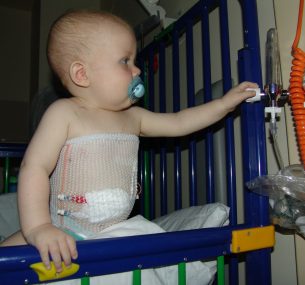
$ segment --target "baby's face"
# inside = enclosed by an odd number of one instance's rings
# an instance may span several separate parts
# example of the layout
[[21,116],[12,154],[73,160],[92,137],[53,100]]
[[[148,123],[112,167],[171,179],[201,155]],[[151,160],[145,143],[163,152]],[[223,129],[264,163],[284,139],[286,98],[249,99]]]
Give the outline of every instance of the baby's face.
[[130,106],[131,103],[128,97],[128,87],[130,83],[135,76],[140,74],[140,70],[136,67],[134,62],[136,57],[136,42],[134,34],[127,27],[114,23],[116,24],[110,25],[108,31],[99,33],[95,41],[95,45],[89,64],[90,83],[94,93],[95,99],[105,108],[113,110],[121,110]]

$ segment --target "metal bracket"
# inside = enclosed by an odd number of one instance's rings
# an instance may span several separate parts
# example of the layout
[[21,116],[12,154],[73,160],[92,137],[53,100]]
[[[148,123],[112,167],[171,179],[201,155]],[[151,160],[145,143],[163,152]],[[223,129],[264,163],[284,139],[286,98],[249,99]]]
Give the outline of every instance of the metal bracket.
[[154,15],[158,16],[162,24],[163,28],[165,28],[167,27],[175,21],[177,19],[166,17],[166,13],[165,9],[161,6],[160,6],[156,4],[160,1],[158,0],[138,0],[148,12],[151,16]]

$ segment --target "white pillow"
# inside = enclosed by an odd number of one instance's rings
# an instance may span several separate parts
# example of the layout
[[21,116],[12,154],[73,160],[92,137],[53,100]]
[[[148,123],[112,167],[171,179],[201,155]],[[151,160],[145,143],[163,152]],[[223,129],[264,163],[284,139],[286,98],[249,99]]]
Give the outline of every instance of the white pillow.
[[169,214],[158,218],[152,221],[155,223],[166,231],[178,231],[195,229],[213,227],[218,227],[230,224],[229,223],[229,208],[223,204],[219,203],[214,203],[201,206],[194,206],[187,208],[181,209]]
[[4,239],[20,229],[19,218],[17,204],[17,194],[15,193],[9,193],[7,194],[1,194],[0,197],[0,241],[4,240]]

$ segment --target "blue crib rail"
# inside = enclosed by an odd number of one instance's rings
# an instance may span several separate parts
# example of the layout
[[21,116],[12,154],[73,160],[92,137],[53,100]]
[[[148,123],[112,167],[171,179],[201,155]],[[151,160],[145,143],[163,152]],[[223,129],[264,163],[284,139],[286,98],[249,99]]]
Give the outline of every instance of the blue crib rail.
[[[239,284],[237,255],[231,254],[232,231],[236,229],[263,226],[268,225],[268,200],[246,191],[244,195],[245,224],[237,225],[235,146],[234,137],[233,118],[230,114],[225,121],[227,182],[228,202],[231,226],[221,228],[205,229],[159,234],[78,242],[79,258],[74,262],[80,265],[80,269],[72,278],[100,275],[173,264],[188,261],[208,259],[223,255],[228,256],[230,284]],[[202,44],[203,54],[202,58],[204,94],[204,102],[212,100],[212,94],[209,24],[208,16],[214,9],[219,8],[221,33],[223,86],[224,93],[232,87],[230,59],[227,5],[226,0],[201,0],[196,4],[177,21],[160,37],[140,52],[139,60],[149,94],[145,99],[145,105],[151,110],[155,110],[156,84],[154,74],[154,56],[158,52],[159,74],[158,82],[159,112],[166,112],[166,106],[166,63],[165,50],[170,37],[172,44],[172,68],[173,112],[180,111],[180,76],[179,39],[183,33],[186,39],[187,77],[187,106],[195,105],[193,35],[193,24],[201,21]],[[241,109],[243,169],[244,182],[266,173],[266,161],[265,138],[263,106],[259,103],[253,104],[242,104]],[[149,202],[148,208],[144,208],[144,202],[142,202],[143,215],[151,219],[156,216],[155,205],[157,201],[154,189],[160,186],[160,211],[162,215],[168,213],[167,148],[165,141],[159,142],[160,162],[160,184],[156,183],[155,163],[156,150],[145,140],[141,140],[142,147],[139,155],[140,161],[140,184],[146,185],[142,199]],[[256,5],[256,0],[240,1],[242,5],[244,38],[244,48],[239,51],[239,81],[247,80],[255,81],[262,85]],[[0,284],[25,284],[38,283],[37,275],[29,268],[30,264],[40,261],[36,250],[29,246],[0,248]],[[246,253],[246,285],[271,284],[270,261],[270,249],[262,249]],[[213,128],[204,130],[205,146],[207,202],[215,202],[213,139]],[[181,157],[182,147],[179,139],[175,139],[173,143],[174,163],[175,209],[182,209],[182,166]],[[196,136],[190,136],[189,144],[189,175],[190,205],[198,205],[197,175],[196,166]]]
[[[78,242],[79,258],[74,262],[80,265],[79,271],[73,275],[73,279],[88,276],[94,276],[122,272],[137,269],[144,269],[164,265],[177,264],[181,262],[205,259],[210,258],[216,255],[222,255],[229,252],[231,240],[231,230],[227,228],[220,228],[222,229],[195,230],[172,233],[137,236],[98,240],[84,241]],[[39,282],[36,273],[29,268],[30,265],[40,261],[37,251],[33,247],[27,246],[11,247],[1,248],[0,263],[0,279],[1,283],[6,285],[11,284],[35,284]],[[192,239],[192,243],[188,242]]]

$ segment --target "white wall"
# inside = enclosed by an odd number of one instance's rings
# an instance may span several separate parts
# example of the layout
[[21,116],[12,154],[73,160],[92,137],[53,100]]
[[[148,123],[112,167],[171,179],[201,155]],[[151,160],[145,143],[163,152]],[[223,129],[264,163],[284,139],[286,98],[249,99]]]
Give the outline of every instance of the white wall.
[[[272,278],[273,284],[280,285],[288,284],[293,285],[297,284],[295,247],[294,236],[292,235],[276,232],[276,243],[271,257],[272,267]],[[271,28],[276,28],[273,3],[277,3],[279,1],[267,0],[257,0],[260,35],[260,41],[263,77],[263,81],[265,84],[265,47],[267,31]],[[288,151],[287,136],[285,111],[282,107],[282,113],[278,122],[277,121],[278,131],[278,140],[283,160],[285,166],[289,165],[288,156]],[[269,126],[266,122],[267,151],[268,173],[270,174],[274,174],[278,172],[279,168],[276,161],[272,145],[269,136]],[[281,18],[285,24],[289,21],[287,17]],[[286,270],[278,270],[282,268]]]
[[[289,82],[291,63],[292,58],[291,53],[292,45],[295,37],[297,25],[299,4],[299,0],[285,1],[287,0],[278,0],[274,1],[276,18],[278,30],[279,41],[281,61],[283,84],[285,89],[289,87]],[[291,109],[290,105],[286,105],[286,118],[288,138],[288,144],[289,164],[299,164],[300,162],[296,144],[296,140],[292,117],[291,116]],[[305,243],[304,238],[298,235],[294,235],[296,246],[295,250],[297,262],[298,284],[301,285],[305,284],[305,272],[304,268],[305,264]],[[304,50],[305,42],[304,32],[305,30],[305,22],[303,17],[302,31],[298,47]],[[288,251],[288,256],[292,255],[293,247]]]

